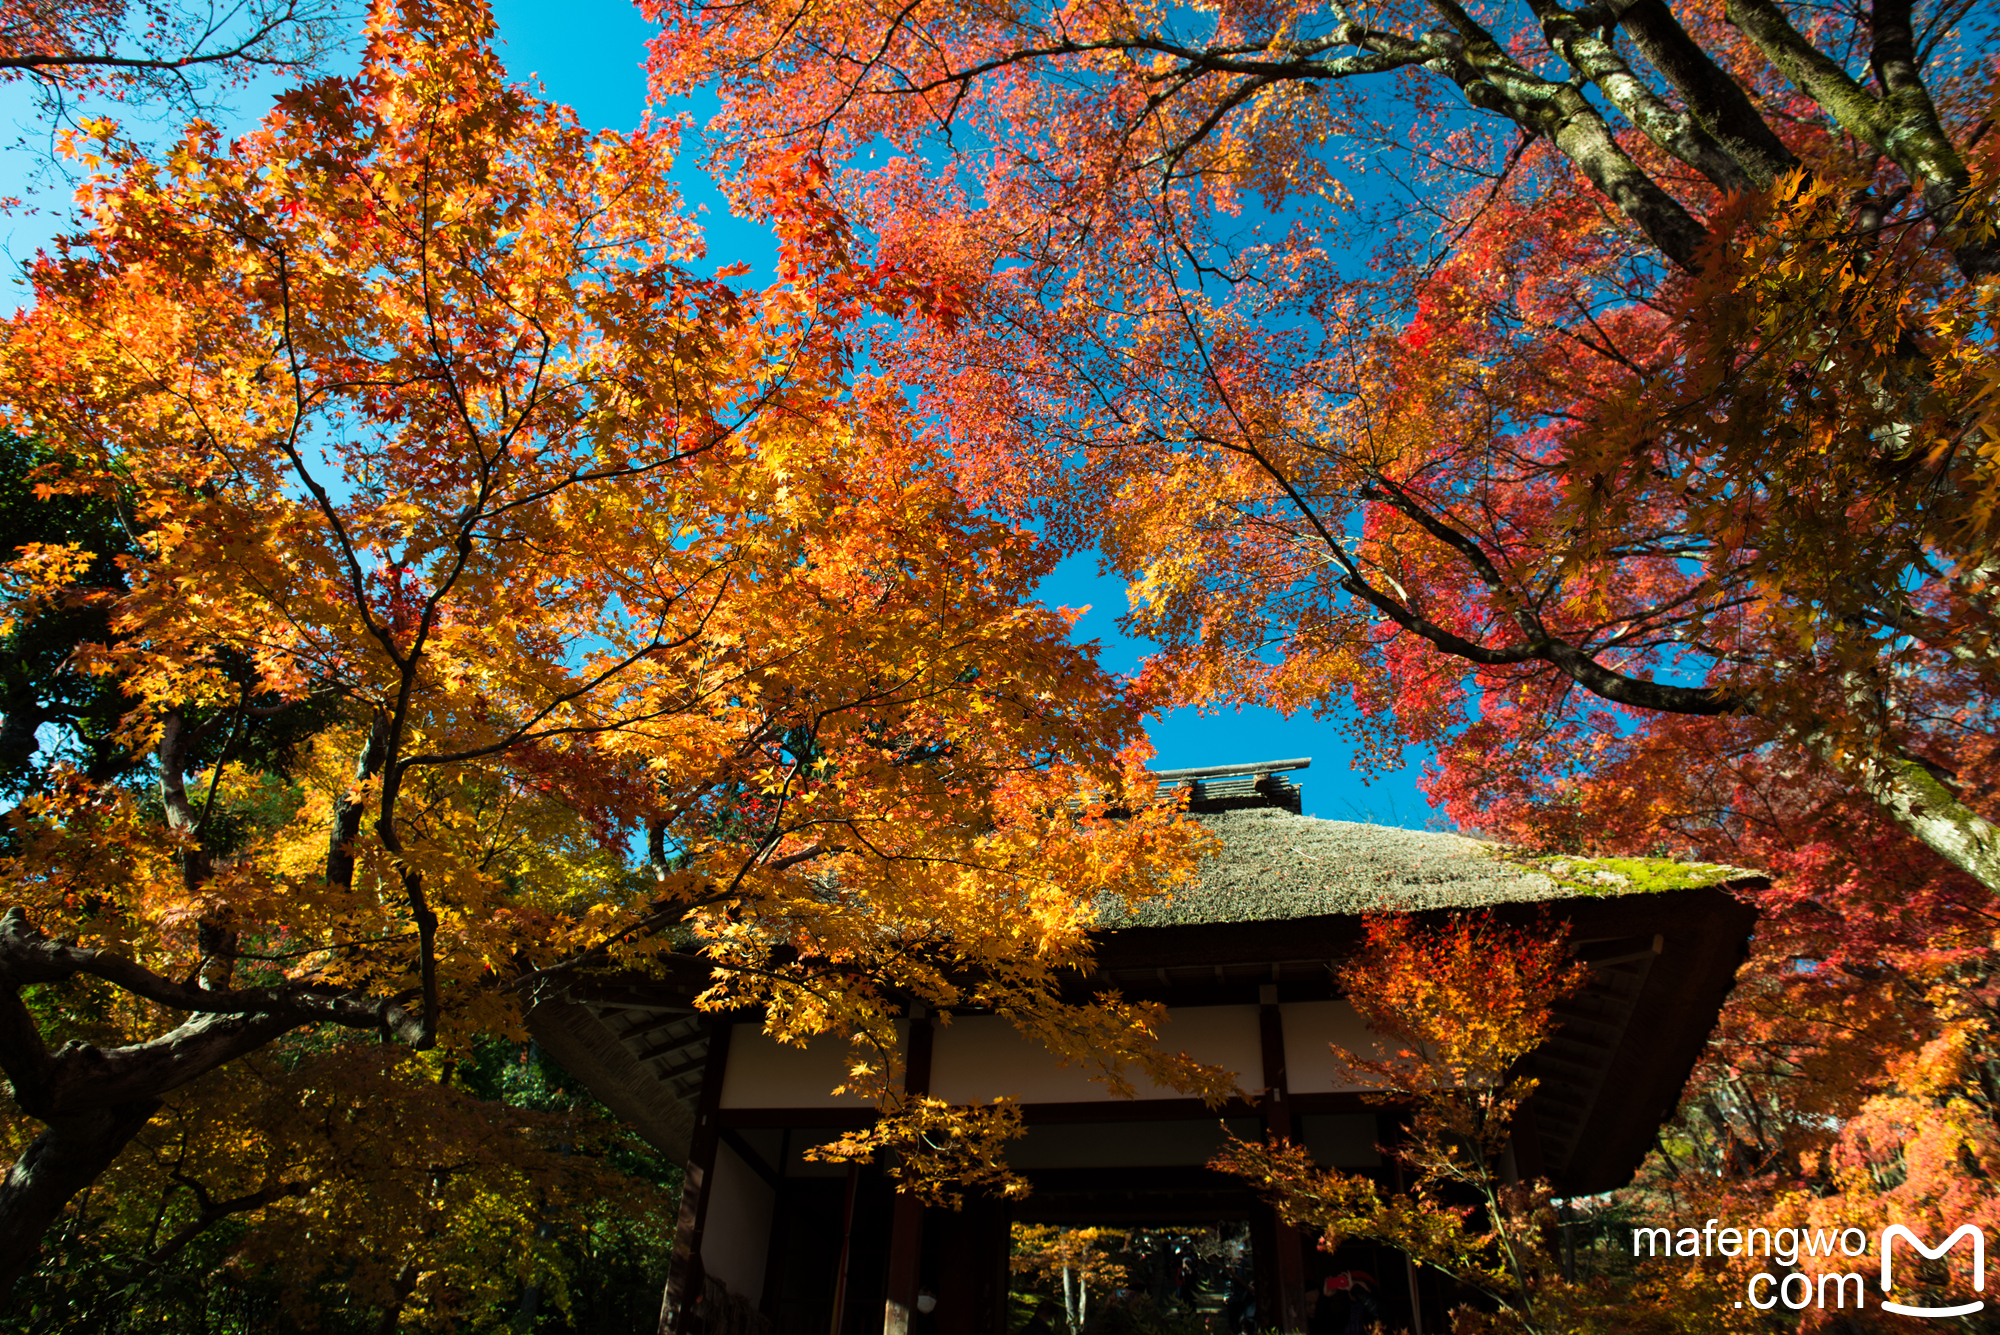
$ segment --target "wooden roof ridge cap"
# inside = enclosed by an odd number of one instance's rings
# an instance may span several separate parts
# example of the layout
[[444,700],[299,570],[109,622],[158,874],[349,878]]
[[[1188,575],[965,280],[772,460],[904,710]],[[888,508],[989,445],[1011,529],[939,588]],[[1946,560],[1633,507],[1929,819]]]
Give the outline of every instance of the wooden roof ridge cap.
[[[1199,799],[1213,780],[1225,780],[1219,787],[1227,801],[1242,801],[1247,797],[1261,797],[1273,809],[1296,810],[1300,787],[1278,776],[1310,768],[1311,756],[1278,760],[1148,771],[1155,784],[1153,796],[1139,805],[1150,806],[1180,800],[1181,794],[1193,794]],[[1109,800],[1106,793],[1077,792],[1065,800],[1072,811]],[[1132,814],[1132,808],[1119,803],[1110,803],[1110,814],[1122,818]]]
[[1254,776],[1308,769],[1311,763],[1311,757],[1304,757],[1236,765],[1208,766],[1152,771],[1153,778],[1161,781],[1194,780],[1225,777]]

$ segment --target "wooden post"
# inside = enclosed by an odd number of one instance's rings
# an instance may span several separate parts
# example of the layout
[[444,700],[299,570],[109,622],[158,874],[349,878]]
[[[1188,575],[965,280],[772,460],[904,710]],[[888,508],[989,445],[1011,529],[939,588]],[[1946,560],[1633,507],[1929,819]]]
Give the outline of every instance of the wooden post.
[[847,1169],[845,1195],[842,1216],[842,1231],[836,1279],[830,1335],[842,1335],[853,1238],[854,1215],[860,1174],[859,1161],[850,1161]]
[[[920,1199],[898,1190],[893,1205],[883,1331],[885,1335],[908,1335],[919,1287],[924,1211]],[[913,1096],[928,1093],[934,1031],[922,1003],[915,1003],[909,1010],[909,1046],[905,1076],[905,1091]]]
[[923,1225],[923,1205],[915,1196],[899,1193],[894,1197],[883,1335],[908,1335],[917,1296]]
[[[1402,1120],[1393,1113],[1377,1114],[1378,1133],[1382,1136],[1383,1148],[1389,1151],[1388,1156],[1392,1190],[1400,1194],[1405,1188],[1405,1176],[1403,1166],[1393,1155],[1400,1150],[1403,1134]],[[1425,1335],[1422,1300],[1417,1264],[1407,1253],[1402,1253],[1412,1316],[1412,1335]]]
[[[1264,1116],[1267,1139],[1290,1138],[1293,1130],[1289,1106],[1282,1019],[1276,983],[1260,987],[1260,1032],[1265,1091]],[[1306,1325],[1304,1263],[1299,1232],[1274,1214],[1270,1227],[1274,1254],[1273,1278],[1277,1289],[1277,1327],[1284,1332],[1304,1332]]]
[[961,1210],[927,1221],[934,1268],[923,1277],[934,1282],[936,1335],[1005,1335],[1007,1324],[1009,1209],[1004,1199],[978,1193],[967,1198]]
[[1532,1101],[1518,1108],[1510,1134],[1510,1147],[1513,1151],[1519,1175],[1523,1179],[1533,1180],[1548,1176],[1538,1125]]
[[726,1064],[731,1026],[728,1021],[716,1021],[711,1028],[694,1131],[684,1175],[674,1249],[658,1329],[660,1335],[688,1335],[706,1286],[701,1251],[720,1130],[717,1115]]

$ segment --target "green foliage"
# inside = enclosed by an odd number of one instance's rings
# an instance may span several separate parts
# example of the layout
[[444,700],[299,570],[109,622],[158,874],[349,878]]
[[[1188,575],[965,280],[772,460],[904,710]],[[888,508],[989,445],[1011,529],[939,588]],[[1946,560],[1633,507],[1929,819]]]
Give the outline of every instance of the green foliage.
[[1711,886],[1721,882],[1761,875],[1751,870],[1724,865],[1646,857],[1536,855],[1509,850],[1504,856],[1528,869],[1540,873],[1572,893],[1591,896],[1662,892]]
[[1150,1295],[1141,1293],[1125,1301],[1108,1304],[1090,1327],[1090,1335],[1208,1335],[1211,1326],[1199,1315],[1175,1301],[1156,1302]]
[[[91,555],[65,600],[20,607],[12,583],[0,587],[11,610],[0,636],[0,794],[11,798],[40,789],[48,767],[35,761],[46,747],[99,780],[111,778],[129,764],[111,738],[118,721],[135,703],[107,679],[78,670],[72,658],[79,645],[111,640],[105,595],[126,590],[124,562],[138,554],[133,533],[116,497],[37,494],[57,456],[38,441],[0,432],[0,560],[10,562],[34,546],[72,547]],[[37,737],[44,728],[51,730],[48,743]]]
[[[297,1141],[262,1163],[204,1157],[206,1137],[225,1124],[207,1100],[231,1095],[220,1076],[171,1106],[96,1190],[81,1197],[48,1242],[41,1265],[19,1285],[0,1323],[4,1335],[50,1335],[87,1326],[110,1335],[263,1335],[305,1329],[341,1335],[400,1328],[370,1277],[385,1267],[406,1276],[415,1262],[446,1269],[485,1258],[497,1279],[448,1329],[567,1333],[645,1329],[658,1309],[681,1171],[631,1134],[610,1125],[596,1102],[535,1046],[485,1039],[442,1070],[437,1100],[411,1113],[440,1126],[433,1162],[418,1173],[419,1193],[438,1201],[473,1177],[460,1207],[433,1213],[421,1257],[393,1255],[380,1238],[358,1236],[342,1223],[342,1198],[395,1204],[395,1184],[383,1182],[385,1163],[417,1137],[383,1112],[364,1074],[381,1049],[352,1038],[300,1035],[262,1075],[271,1098],[232,1119],[280,1143],[301,1132],[281,1120],[292,1109],[319,1123],[321,1148]],[[573,1161],[583,1198],[543,1210],[532,1194],[564,1189],[558,1180],[508,1176],[509,1164],[482,1163],[481,1118],[504,1138],[527,1134],[558,1168]],[[246,1167],[273,1196],[265,1206],[203,1220],[242,1188]],[[511,1210],[479,1206],[487,1181],[518,1186]],[[419,1309],[402,1313],[403,1328],[437,1328]]]
[[[47,792],[51,775],[66,764],[94,783],[124,783],[145,791],[153,772],[152,757],[128,753],[117,733],[139,703],[109,675],[88,668],[91,650],[120,642],[109,615],[113,599],[130,591],[132,577],[141,571],[143,527],[133,515],[127,494],[71,491],[60,484],[70,463],[39,441],[0,431],[0,563],[22,560],[36,551],[74,551],[77,564],[59,595],[35,596],[20,580],[20,572],[0,564],[0,594],[8,613],[0,628],[0,800]],[[250,768],[252,791],[225,795],[203,827],[203,843],[212,854],[232,853],[253,834],[275,831],[296,815],[304,794],[287,780],[295,771],[302,745],[339,720],[339,701],[323,690],[269,714],[228,719],[228,707],[194,708],[187,713],[192,745],[184,759],[191,774],[228,760]],[[219,651],[230,679],[247,684],[254,674],[243,654]],[[159,798],[148,793],[149,810],[157,814]],[[0,831],[11,849],[15,830]]]

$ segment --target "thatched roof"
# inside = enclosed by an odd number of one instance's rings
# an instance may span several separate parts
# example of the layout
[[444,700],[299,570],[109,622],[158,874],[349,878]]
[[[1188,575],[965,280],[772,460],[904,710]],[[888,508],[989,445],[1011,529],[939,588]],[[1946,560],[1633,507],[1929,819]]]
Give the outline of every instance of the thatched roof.
[[1459,835],[1305,817],[1284,810],[1264,808],[1209,813],[1199,819],[1221,839],[1221,853],[1204,864],[1201,883],[1122,920],[1106,919],[1105,927],[1190,925],[1459,907],[1637,893],[1717,884],[1745,873],[1733,868],[1659,860],[1528,857],[1501,846]]

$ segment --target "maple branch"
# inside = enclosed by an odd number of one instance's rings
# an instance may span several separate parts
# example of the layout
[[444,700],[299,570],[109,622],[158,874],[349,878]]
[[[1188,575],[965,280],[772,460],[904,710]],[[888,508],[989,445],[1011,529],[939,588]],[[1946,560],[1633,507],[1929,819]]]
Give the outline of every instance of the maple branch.
[[1281,81],[1282,76],[1274,74],[1256,76],[1240,81],[1219,99],[1193,131],[1180,140],[1163,158],[1160,169],[1164,188],[1188,153],[1208,138],[1230,113],[1265,89]]
[[[423,170],[420,177],[416,253],[425,324],[425,342],[471,449],[479,461],[475,492],[457,516],[448,566],[425,599],[406,655],[398,662],[399,680],[394,702],[389,712],[384,747],[386,759],[374,827],[378,840],[391,856],[416,928],[421,1017],[410,1046],[423,1051],[435,1045],[441,1006],[437,974],[436,937],[440,919],[429,903],[423,872],[408,857],[396,827],[398,797],[408,762],[398,760],[425,650],[450,593],[470,564],[476,523],[492,493],[494,464],[461,386],[438,323],[432,273],[434,156],[427,138]],[[435,133],[435,101],[426,122],[426,136]]]
[[1392,598],[1372,585],[1291,478],[1258,446],[1208,356],[1205,340],[1183,302],[1180,313],[1210,378],[1237,424],[1241,440],[1215,443],[1251,458],[1283,492],[1295,512],[1311,526],[1326,551],[1346,571],[1338,586],[1374,607],[1401,628],[1418,635],[1448,654],[1490,667],[1511,666],[1534,661],[1546,662],[1592,693],[1613,702],[1666,712],[1706,716],[1744,712],[1750,702],[1725,691],[1672,685],[1636,677],[1608,668],[1575,646],[1551,634],[1529,606],[1512,593],[1498,568],[1475,541],[1435,517],[1396,483],[1376,472],[1373,485],[1359,489],[1358,498],[1390,504],[1461,555],[1491,592],[1506,607],[1528,639],[1523,644],[1497,649],[1479,644],[1424,617],[1405,601]]
[[[1702,716],[1715,716],[1745,712],[1752,706],[1748,699],[1722,689],[1685,687],[1638,678],[1606,667],[1590,655],[1549,632],[1537,614],[1510,591],[1502,574],[1476,541],[1436,517],[1396,483],[1377,473],[1373,484],[1358,491],[1360,498],[1389,504],[1460,555],[1507,610],[1528,639],[1525,644],[1498,653],[1519,656],[1495,661],[1492,665],[1533,660],[1547,662],[1592,693],[1613,702],[1661,712]],[[1497,652],[1474,645],[1480,656],[1463,652],[1466,641],[1445,631],[1442,636],[1405,610],[1384,605],[1390,601],[1378,595],[1367,599],[1401,625],[1451,653],[1485,663]]]
[[[1550,635],[1534,613],[1508,594],[1501,573],[1473,540],[1438,519],[1394,482],[1378,477],[1378,484],[1361,495],[1389,503],[1464,558],[1490,590],[1504,599],[1530,641],[1511,650],[1492,651],[1437,627],[1356,579],[1341,585],[1376,606],[1400,626],[1419,635],[1446,652],[1487,665],[1505,665],[1508,654],[1548,662],[1589,692],[1614,702],[1659,712],[1705,716],[1732,714],[1764,715],[1753,699],[1722,689],[1690,688],[1643,680],[1609,669],[1573,645]],[[1989,888],[2000,892],[2000,827],[1953,793],[1920,759],[1910,757],[1886,738],[1873,738],[1864,754],[1852,755],[1818,723],[1787,724],[1775,721],[1809,749],[1855,781],[1860,790],[1927,848]]]
[[1991,890],[2000,893],[2000,827],[1958,797],[1925,762],[1880,739],[1865,755],[1849,756],[1836,739],[1820,730],[1807,734],[1805,744],[1839,770],[1853,777],[1859,787],[1900,825],[1931,850]]
[[483,523],[547,499],[569,488],[582,484],[639,477],[692,460],[714,450],[738,435],[759,418],[787,381],[791,371],[787,372],[773,380],[752,397],[733,423],[726,426],[705,417],[708,430],[700,444],[686,449],[672,450],[650,462],[595,469],[580,469],[567,472],[547,484],[527,490],[509,499],[486,507],[479,517]]
[[[1912,0],[1877,0],[1870,6],[1871,68],[1883,92],[1873,96],[1838,63],[1807,39],[1773,0],[1725,0],[1725,13],[1787,79],[1832,115],[1841,128],[1893,162],[1920,192],[1939,230],[1949,231],[1957,220],[1972,181],[1969,168],[1940,121],[1936,107],[1919,71],[1911,18]],[[1965,277],[1976,279],[2000,272],[2000,241],[1967,237],[1954,239],[1952,253]]]
[[1635,162],[1616,141],[1602,115],[1574,85],[1547,80],[1526,70],[1455,0],[1429,0],[1432,6],[1461,38],[1463,52],[1427,65],[1452,78],[1471,105],[1506,116],[1525,129],[1547,136],[1662,253],[1684,270],[1696,269],[1695,256],[1708,235],[1706,227]]
[[202,1234],[230,1217],[260,1210],[281,1200],[303,1197],[311,1191],[315,1183],[308,1181],[286,1181],[269,1183],[255,1191],[217,1203],[200,1182],[176,1171],[171,1174],[173,1180],[189,1188],[196,1198],[200,1213],[132,1267],[122,1272],[120,1278],[129,1280],[141,1272],[156,1270]]
[[229,48],[206,52],[195,50],[177,57],[142,57],[120,56],[107,51],[100,52],[38,53],[0,55],[0,70],[12,69],[35,73],[84,67],[136,71],[175,72],[202,65],[233,62],[289,68],[300,63],[300,58],[255,53],[254,49],[290,21],[289,12],[284,19],[274,20]]
[[356,861],[355,846],[366,811],[364,787],[369,779],[380,773],[386,763],[388,735],[386,715],[379,708],[371,711],[369,730],[355,764],[349,788],[336,801],[325,865],[325,879],[329,885],[341,890],[350,890]]
[[[1163,155],[1170,164],[1179,161],[1219,125],[1226,114],[1266,86],[1283,81],[1330,81],[1379,74],[1419,64],[1451,79],[1472,106],[1503,115],[1531,133],[1547,136],[1662,253],[1683,269],[1691,269],[1708,230],[1620,147],[1601,114],[1575,86],[1543,78],[1525,69],[1454,0],[1430,0],[1451,30],[1411,36],[1344,22],[1328,38],[1237,47],[1193,47],[1152,36],[1125,36],[1088,41],[1070,39],[1027,45],[890,92],[920,94],[971,81],[1009,67],[1068,55],[1144,52],[1169,56],[1183,65],[1174,76],[1188,87],[1188,73],[1250,76],[1250,85],[1232,87],[1197,125]],[[1670,151],[1704,171],[1734,182],[1741,175],[1700,124],[1691,124],[1642,85],[1606,43],[1565,39],[1580,69],[1588,68],[1609,97]],[[1362,55],[1328,58],[1325,52],[1342,45],[1360,48]],[[1550,22],[1559,31],[1570,32],[1550,3]],[[1253,52],[1286,51],[1288,59],[1255,58]],[[1157,112],[1159,100],[1148,98],[1148,115]]]
[[626,927],[578,951],[566,959],[519,973],[507,984],[512,990],[522,991],[545,979],[591,966],[608,959],[610,950],[625,941],[680,921],[690,909],[722,901],[726,896],[714,894],[692,896],[658,909],[636,920]]
[[298,446],[298,436],[308,416],[308,406],[317,395],[306,391],[306,375],[295,337],[290,256],[282,245],[257,241],[273,258],[279,290],[278,311],[280,326],[279,344],[286,354],[292,389],[292,414],[287,430],[276,439],[293,472],[312,497],[316,508],[327,523],[329,535],[336,544],[348,580],[352,606],[367,631],[394,664],[401,668],[402,656],[386,626],[378,624],[370,609],[366,580],[348,529],[327,491],[310,470]]
[[[176,53],[119,54],[118,39],[133,36],[124,6],[51,6],[47,15],[31,16],[12,34],[11,49],[0,55],[0,70],[35,79],[47,107],[59,121],[70,117],[63,97],[76,89],[76,73],[98,71],[127,86],[177,89],[183,110],[201,110],[195,95],[205,86],[195,75],[205,68],[298,70],[315,64],[337,41],[333,27],[343,17],[336,6],[323,0],[284,0],[279,4],[239,2],[219,11],[211,4],[205,25],[176,34]],[[155,23],[139,39],[142,50],[173,30],[166,7],[151,10]],[[231,19],[247,13],[253,26],[238,37],[223,36]],[[62,12],[67,7],[81,12],[74,18]],[[210,49],[209,43],[220,40],[226,44]]]
[[[89,1186],[145,1126],[160,1105],[156,1100],[143,1100],[50,1120],[0,1180],[0,1294],[6,1294],[35,1261],[44,1235],[76,1194]],[[16,1000],[10,992],[0,995],[0,1010]]]
[[764,865],[768,871],[783,871],[812,860],[827,856],[836,856],[849,851],[845,846],[837,844],[828,844],[820,842],[789,855],[768,860]]
[[[489,744],[450,753],[418,753],[397,762],[396,769],[400,771],[422,765],[442,765],[483,758],[503,752],[534,738],[582,732],[609,731],[613,725],[605,724],[551,729],[539,734],[533,732],[534,726],[565,705],[589,695],[639,661],[655,653],[683,648],[701,638],[727,590],[732,573],[724,570],[715,596],[695,627],[675,640],[665,642],[656,637],[623,658],[615,661],[596,676],[565,692],[559,692],[511,732]],[[668,710],[660,710],[644,717],[657,717]]]
[[435,942],[440,919],[429,904],[423,872],[411,863],[395,829],[392,816],[377,818],[375,825],[376,835],[392,859],[417,929],[419,987],[422,1009],[415,1031],[407,1040],[418,1051],[427,1050],[435,1044],[440,1009]]
[[[794,762],[788,767],[785,777],[773,804],[773,810],[764,835],[750,858],[744,860],[731,880],[727,893],[734,896],[748,872],[774,848],[787,832],[779,828],[803,766],[803,757],[795,754]],[[810,728],[811,745],[817,743],[824,716],[816,716]]]
[[[1123,37],[1089,41],[1063,40],[1042,45],[1020,47],[984,61],[975,62],[925,81],[883,91],[887,95],[922,94],[966,83],[1013,66],[1068,55],[1145,52],[1170,56],[1195,72],[1252,75],[1270,81],[1286,79],[1334,80],[1387,72],[1423,62],[1440,54],[1418,39],[1392,49],[1370,50],[1364,55],[1323,59],[1320,54],[1343,40],[1359,46],[1350,39],[1331,38],[1308,43],[1199,48],[1150,37]],[[1249,53],[1275,49],[1291,49],[1291,60],[1250,59]]]
[[295,1017],[262,1013],[201,1015],[154,1039],[106,1050],[72,1041],[51,1052],[45,1047],[15,986],[0,987],[0,1069],[4,1069],[16,1102],[30,1115],[44,1121],[106,1111],[119,1106],[150,1101],[231,1060],[264,1045],[300,1023]]
[[186,754],[186,722],[183,710],[169,710],[161,720],[157,755],[160,771],[161,800],[170,827],[182,831],[192,830],[198,822],[185,790]]
[[107,950],[75,946],[48,938],[31,924],[24,909],[17,905],[0,916],[0,996],[24,985],[65,981],[80,974],[99,978],[135,996],[176,1010],[211,1016],[284,1021],[281,1029],[325,1021],[350,1028],[382,1031],[407,1039],[419,1033],[418,1026],[393,998],[371,1001],[307,978],[271,987],[209,990],[181,983]]

